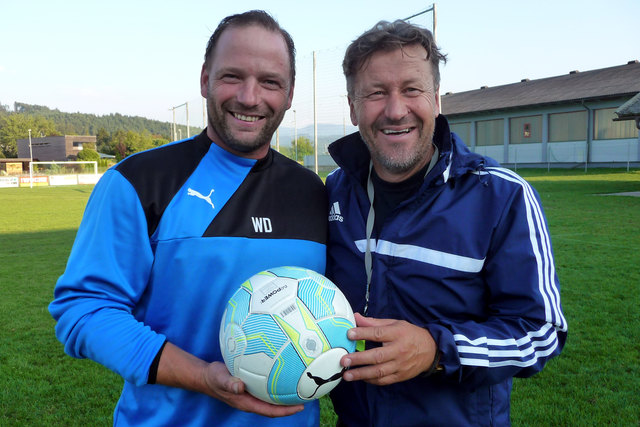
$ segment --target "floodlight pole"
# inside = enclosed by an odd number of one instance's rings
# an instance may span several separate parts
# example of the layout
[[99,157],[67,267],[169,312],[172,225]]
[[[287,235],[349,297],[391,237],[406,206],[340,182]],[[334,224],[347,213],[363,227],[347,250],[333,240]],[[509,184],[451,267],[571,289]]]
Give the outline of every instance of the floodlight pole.
[[313,94],[314,116],[314,169],[316,174],[318,174],[318,146],[317,123],[317,109],[316,86],[316,51],[313,51]]
[[[437,10],[436,3],[433,3],[430,7],[422,11],[408,17],[403,20],[407,21],[412,18],[431,11],[432,15],[433,30],[432,32],[434,41],[437,45]],[[437,95],[438,99],[438,105],[442,108],[440,92],[438,87],[438,91]]]
[[206,103],[205,98],[202,98],[202,102],[203,118],[203,129],[206,128],[207,122],[207,118]]
[[31,129],[28,129],[29,139],[30,159],[29,165],[30,181],[30,188],[33,188],[33,174],[32,165],[33,159],[32,148]]
[[430,7],[422,11],[408,17],[403,20],[407,21],[411,19],[424,13],[431,12],[429,11],[433,12],[433,31],[434,41],[438,40],[437,39],[436,35],[437,19],[437,14],[436,5],[434,2]]
[[173,111],[173,136],[174,142],[176,139],[176,130],[175,113],[175,109],[185,106],[186,111],[187,133],[187,137],[188,139],[190,135],[189,126],[189,119],[188,102],[184,103],[170,108],[168,109]]
[[433,15],[433,31],[434,41],[437,41],[437,12],[436,5],[437,4],[433,3],[432,7]]
[[190,136],[189,116],[189,113],[188,102],[185,102],[186,116],[187,134],[187,138],[191,137]]
[[171,136],[173,141],[177,140],[176,139],[176,135],[175,118],[175,107],[171,108],[168,109],[171,110],[172,110],[173,114],[172,126],[171,131]]
[[[346,121],[345,104],[344,102],[341,102],[343,111],[343,136],[346,136]],[[344,95],[341,95],[341,98],[345,98],[345,101],[348,105],[348,94]]]

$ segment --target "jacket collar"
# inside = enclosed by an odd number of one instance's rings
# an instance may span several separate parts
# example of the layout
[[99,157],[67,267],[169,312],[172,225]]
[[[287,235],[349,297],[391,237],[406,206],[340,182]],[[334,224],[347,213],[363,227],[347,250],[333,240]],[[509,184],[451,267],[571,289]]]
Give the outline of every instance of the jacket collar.
[[[481,156],[471,152],[457,135],[451,132],[446,117],[441,114],[436,119],[433,141],[438,148],[440,157],[437,164],[428,176],[433,177],[442,177],[443,183],[470,171],[483,169],[486,159]],[[361,183],[366,183],[370,156],[369,152],[359,132],[355,132],[337,140],[328,146],[328,151],[338,166]]]

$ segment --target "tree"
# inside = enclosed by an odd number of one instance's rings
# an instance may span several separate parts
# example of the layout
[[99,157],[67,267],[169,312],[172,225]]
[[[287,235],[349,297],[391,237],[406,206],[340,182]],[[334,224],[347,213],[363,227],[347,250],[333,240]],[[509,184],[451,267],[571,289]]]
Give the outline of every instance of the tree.
[[58,135],[55,124],[51,121],[42,117],[36,117],[17,113],[13,113],[0,117],[0,151],[8,158],[13,158],[17,157],[17,139],[25,139],[29,137],[29,130],[30,128],[32,137],[49,136]]
[[114,154],[110,146],[111,144],[111,136],[105,129],[101,127],[96,134],[96,143],[97,151],[109,154]]
[[96,161],[100,160],[100,156],[96,150],[83,146],[83,150],[79,151],[77,156],[77,160],[80,161]]
[[170,142],[169,140],[164,138],[160,135],[152,135],[152,137],[153,145],[156,147],[163,145],[164,145]]
[[2,117],[8,115],[10,111],[10,107],[7,105],[3,105],[0,101],[0,117]]
[[124,143],[122,142],[117,142],[114,149],[117,161],[120,161],[126,157],[126,147]]
[[293,140],[291,148],[292,153],[291,154],[293,159],[297,159],[299,161],[303,160],[305,155],[310,155],[314,154],[314,148],[309,138],[302,136],[297,137],[297,141]]

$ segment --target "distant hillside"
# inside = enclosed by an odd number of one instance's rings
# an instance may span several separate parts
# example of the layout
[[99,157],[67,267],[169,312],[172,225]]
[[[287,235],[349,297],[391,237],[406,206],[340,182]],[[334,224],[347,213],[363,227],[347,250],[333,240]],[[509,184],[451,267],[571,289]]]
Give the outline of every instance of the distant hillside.
[[[56,109],[53,110],[45,106],[33,105],[15,102],[15,113],[42,117],[52,121],[59,133],[69,135],[97,135],[98,130],[102,129],[111,134],[117,131],[132,131],[138,133],[146,131],[154,135],[159,135],[166,139],[171,140],[171,123],[158,121],[136,116],[126,116],[117,113],[103,116],[81,113],[70,113],[62,112]],[[200,128],[191,126],[191,135],[201,132]],[[186,136],[186,126],[178,124],[177,129],[182,128],[182,134]]]
[[[319,148],[321,152],[332,142],[346,135],[357,131],[358,128],[350,124],[351,123],[343,125],[323,123],[317,124],[318,142]],[[299,137],[308,137],[313,144],[314,136],[314,125],[310,125],[296,129],[289,127],[279,127],[280,146],[291,146],[295,133]],[[272,139],[272,144],[274,144],[275,136],[273,141]]]

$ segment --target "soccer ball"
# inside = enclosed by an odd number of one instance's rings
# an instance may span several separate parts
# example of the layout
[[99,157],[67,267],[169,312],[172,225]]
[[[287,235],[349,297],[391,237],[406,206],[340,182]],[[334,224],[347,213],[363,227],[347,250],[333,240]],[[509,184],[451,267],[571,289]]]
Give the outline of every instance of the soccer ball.
[[351,307],[342,293],[330,280],[314,271],[297,267],[279,267],[258,273],[245,281],[230,299],[222,318],[219,337],[221,350],[226,366],[231,374],[243,380],[249,393],[266,402],[284,405],[304,403],[318,398],[332,390],[339,382],[344,371],[339,362],[342,356],[355,350],[356,343],[347,338],[347,330],[355,326],[355,320]]

